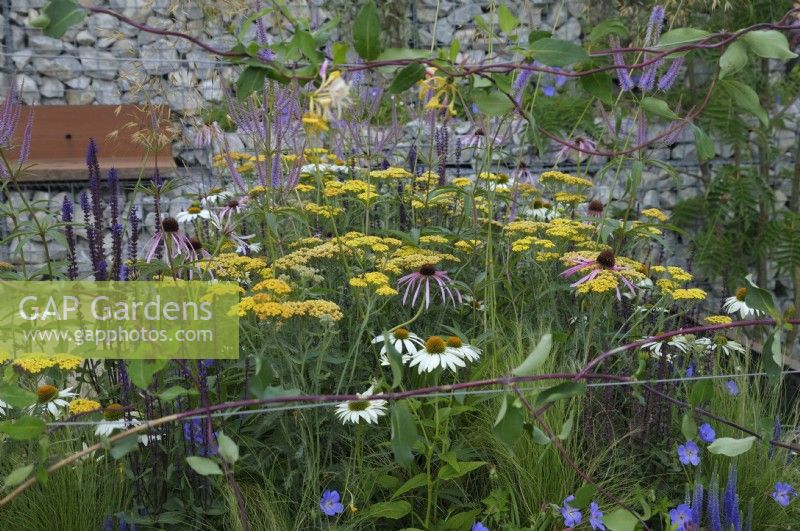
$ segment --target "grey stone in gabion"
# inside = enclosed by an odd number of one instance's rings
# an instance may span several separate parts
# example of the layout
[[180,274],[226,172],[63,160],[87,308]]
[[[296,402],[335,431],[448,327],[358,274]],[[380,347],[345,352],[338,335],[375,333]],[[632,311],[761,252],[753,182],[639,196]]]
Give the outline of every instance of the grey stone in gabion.
[[38,84],[32,77],[25,74],[17,74],[16,79],[16,87],[18,91],[21,91],[21,97],[24,103],[29,104],[39,103],[40,97],[38,88]]
[[81,76],[76,78],[69,80],[65,82],[66,86],[73,89],[85,89],[89,87],[91,80],[88,76]]
[[140,48],[140,55],[144,69],[148,74],[155,75],[163,75],[173,71],[179,67],[178,56],[176,50],[170,46],[166,46],[164,42],[157,42],[151,44],[145,45]]
[[34,58],[32,61],[34,69],[39,73],[45,76],[52,77],[64,81],[77,77],[81,74],[82,67],[80,62],[74,57],[68,55],[64,55],[55,59],[41,58]]
[[11,54],[12,59],[17,70],[21,70],[27,66],[33,53],[33,51],[29,49],[25,49],[23,50],[19,50]]
[[137,50],[137,46],[135,42],[131,39],[119,39],[114,41],[112,48],[112,52],[115,56],[119,57],[123,57],[127,58],[135,55]]
[[659,196],[661,203],[661,208],[672,209],[675,205],[677,201],[676,198],[676,194],[672,192],[660,192]]
[[95,47],[99,49],[108,49],[119,40],[114,37],[103,37],[96,42]]
[[90,31],[95,34],[102,35],[108,31],[117,29],[119,22],[117,18],[107,14],[92,14],[91,16],[87,17],[88,25]]
[[642,200],[641,204],[643,208],[660,207],[660,201],[658,192],[654,190],[648,190],[645,194]]
[[68,105],[88,105],[94,102],[95,98],[95,94],[94,91],[86,89],[66,89],[66,100]]
[[108,80],[114,80],[117,76],[119,63],[110,52],[99,51],[91,47],[84,47],[79,49],[80,60],[83,67],[84,73],[95,79]]
[[43,78],[39,87],[39,91],[42,97],[49,98],[60,98],[64,96],[64,85],[58,80],[50,78]]
[[28,45],[36,54],[56,55],[64,49],[64,41],[43,35],[30,35],[28,39]]
[[97,103],[107,105],[117,105],[121,103],[121,99],[120,92],[116,84],[112,81],[108,81],[93,79],[91,85],[91,89],[94,91]]
[[481,6],[475,3],[467,2],[457,7],[450,12],[446,19],[446,23],[452,26],[460,26],[472,22],[475,16],[481,14]]
[[166,91],[166,98],[169,105],[172,110],[180,112],[185,115],[191,115],[198,114],[203,108],[205,102],[198,92],[194,89],[183,87],[177,87]]
[[206,79],[201,81],[199,87],[200,92],[203,98],[208,101],[221,101],[224,96],[224,91],[221,80],[217,79]]
[[569,18],[567,22],[560,27],[555,31],[555,35],[559,38],[565,40],[575,42],[579,40],[582,32],[580,22],[574,18]]
[[80,30],[76,36],[76,41],[79,45],[83,46],[87,46],[92,45],[97,41],[96,37],[90,32],[86,30]]

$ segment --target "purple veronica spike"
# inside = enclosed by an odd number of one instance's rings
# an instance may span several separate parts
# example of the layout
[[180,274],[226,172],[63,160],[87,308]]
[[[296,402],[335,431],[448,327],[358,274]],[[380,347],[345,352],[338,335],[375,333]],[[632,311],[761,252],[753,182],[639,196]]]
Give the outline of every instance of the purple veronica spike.
[[684,57],[678,57],[672,61],[669,68],[660,78],[657,85],[658,90],[662,91],[666,91],[670,89],[676,80],[684,61]]
[[657,43],[662,31],[665,13],[663,6],[657,5],[653,8],[646,30],[646,34],[644,43],[644,47],[648,48],[653,46]]
[[737,492],[737,468],[735,463],[731,463],[723,497],[723,511],[722,513],[724,529],[732,529],[737,530],[741,528],[739,505],[739,498]]
[[12,78],[10,83],[8,92],[4,101],[2,113],[0,116],[0,145],[7,146],[11,143],[17,126],[21,109],[21,103],[19,91],[16,88],[16,81]]
[[[622,91],[629,91],[633,90],[634,86],[624,60],[623,54],[617,51],[613,53],[613,60],[616,68],[619,84]],[[608,38],[613,51],[614,50],[618,50],[620,47],[619,39],[615,36]]]
[[271,166],[271,179],[270,183],[271,187],[276,188],[280,187],[282,183],[283,177],[283,173],[282,162],[280,154],[276,154],[273,158]]
[[702,483],[697,482],[695,486],[694,492],[692,498],[691,506],[692,514],[692,518],[694,522],[699,524],[702,520],[703,513],[703,509],[704,489]]
[[720,514],[719,480],[716,468],[712,474],[711,480],[709,485],[707,510],[709,515],[710,531],[722,531],[722,524]]
[[132,206],[129,216],[130,236],[128,242],[128,260],[135,262],[137,258],[139,227],[140,220],[136,212],[136,208]]
[[32,138],[32,130],[34,118],[34,108],[31,107],[26,124],[20,149],[18,162],[20,166],[24,165],[28,160],[30,153]]

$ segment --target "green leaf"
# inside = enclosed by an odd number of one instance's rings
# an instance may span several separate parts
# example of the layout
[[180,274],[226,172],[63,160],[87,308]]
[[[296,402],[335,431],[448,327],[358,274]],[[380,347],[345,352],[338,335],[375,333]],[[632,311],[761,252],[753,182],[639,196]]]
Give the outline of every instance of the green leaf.
[[165,367],[168,360],[164,359],[143,360],[139,359],[129,361],[128,371],[131,381],[137,386],[143,389],[147,389],[150,385],[154,375]]
[[389,332],[384,332],[384,345],[386,349],[387,358],[389,361],[393,377],[392,388],[396,388],[400,386],[402,382],[403,370],[404,365],[402,361],[402,355],[398,352],[393,343],[389,340],[390,336]]
[[686,440],[692,440],[696,438],[698,433],[698,429],[696,423],[688,411],[683,416],[681,427],[682,434]]
[[547,31],[541,30],[534,30],[529,33],[528,38],[528,43],[531,44],[541,39],[551,37],[552,33]]
[[501,116],[511,111],[514,106],[510,99],[504,94],[498,91],[487,93],[479,93],[474,96],[474,101],[480,111],[485,114],[491,116]]
[[493,429],[495,436],[508,446],[513,446],[517,439],[522,433],[525,417],[520,405],[517,404],[513,396],[507,395],[502,398],[501,406],[496,419]]
[[33,470],[34,466],[33,464],[16,468],[7,475],[4,482],[4,488],[9,488],[18,485],[27,479],[30,474]]
[[311,33],[303,30],[298,30],[295,34],[292,40],[296,42],[298,49],[309,59],[314,63],[318,63],[321,57],[320,53],[317,49],[318,47],[316,41]]
[[586,393],[586,382],[574,382],[570,381],[561,383],[540,392],[536,399],[535,404],[537,407],[544,404],[574,397]]
[[247,66],[240,74],[236,84],[236,94],[239,99],[243,99],[253,92],[262,90],[267,76],[267,69],[262,67],[252,66]]
[[563,424],[560,432],[557,437],[561,440],[567,440],[570,435],[574,425],[574,412]]
[[412,507],[410,503],[404,500],[394,500],[396,501],[382,502],[373,504],[363,510],[362,518],[372,519],[385,518],[396,520],[402,518],[411,512]]
[[49,16],[44,14],[40,14],[40,15],[29,21],[29,26],[33,28],[42,29],[46,28],[51,22]]
[[132,451],[138,448],[139,440],[137,435],[130,435],[114,443],[109,450],[109,452],[113,459],[118,460],[125,456]]
[[335,65],[346,63],[347,60],[346,55],[348,50],[350,46],[349,43],[340,41],[332,44],[332,54],[334,66]]
[[222,475],[223,471],[216,462],[208,458],[196,456],[191,456],[186,458],[186,460],[190,467],[197,473],[202,476],[215,475]]
[[638,522],[637,517],[629,511],[619,508],[603,516],[603,522],[609,531],[634,531]]
[[594,26],[589,35],[589,41],[595,43],[605,39],[609,35],[616,35],[622,38],[626,38],[629,34],[626,24],[619,19],[615,18],[611,18],[605,20]]
[[405,493],[420,487],[427,485],[427,474],[421,473],[414,476],[408,480],[396,490],[392,496],[392,500],[393,499]]
[[390,415],[391,425],[391,446],[395,461],[402,466],[407,466],[412,462],[413,458],[412,449],[418,438],[416,423],[406,401],[399,401],[393,404]]
[[747,65],[748,59],[746,48],[743,42],[737,40],[730,44],[720,58],[720,80],[728,75],[736,73]]
[[513,376],[532,376],[538,368],[547,360],[552,348],[552,335],[549,333],[544,333],[534,349],[529,354],[525,360],[516,368],[512,372]]
[[480,512],[479,510],[470,510],[461,512],[448,516],[444,524],[444,530],[447,531],[452,530],[459,531],[471,528],[477,517]]
[[713,140],[700,128],[692,123],[692,128],[695,140],[698,158],[700,162],[705,162],[711,159],[713,159],[716,154],[715,146]]
[[574,493],[574,500],[569,505],[578,509],[583,509],[589,506],[597,490],[595,486],[591,484],[585,484]]
[[756,438],[755,435],[740,439],[736,439],[727,437],[721,437],[717,439],[707,447],[708,451],[714,454],[723,455],[730,457],[734,457],[742,454],[750,450]]
[[764,313],[775,316],[777,312],[775,310],[776,305],[772,293],[764,289],[757,286],[754,281],[751,273],[744,278],[747,285],[747,291],[745,297],[745,303],[749,306]]
[[519,24],[519,20],[514,15],[510,9],[505,5],[501,4],[498,9],[499,24],[501,29],[506,35],[510,35]]
[[550,439],[541,429],[536,426],[532,426],[532,434],[533,440],[536,444],[543,445],[547,445],[551,443]]
[[37,402],[37,397],[35,393],[23,389],[14,384],[4,383],[0,385],[0,400],[16,408],[24,408]]
[[538,61],[548,66],[555,67],[561,67],[573,64],[588,59],[588,55],[584,49],[578,45],[570,42],[548,37],[548,38],[539,39],[529,45],[529,50]]
[[770,381],[774,382],[780,379],[783,368],[782,333],[781,328],[776,328],[768,337],[764,344],[762,355],[762,362],[764,369]]
[[[656,47],[656,48],[669,50],[680,46],[696,42],[704,38],[710,34],[707,31],[694,28],[680,28],[663,33]],[[674,57],[683,56],[687,54],[689,50],[673,53],[668,57]]]
[[449,58],[451,62],[456,62],[460,48],[460,42],[458,39],[454,39],[451,43],[449,53]]
[[709,379],[710,380],[700,380],[695,382],[692,386],[689,401],[693,406],[697,406],[712,399],[714,390],[713,387],[713,381]]
[[485,465],[487,463],[483,461],[465,461],[463,462],[449,463],[440,468],[438,474],[438,478],[442,480],[450,480],[459,478]]
[[49,20],[48,24],[42,28],[45,35],[55,38],[61,38],[69,28],[81,22],[84,18],[86,14],[85,10],[73,0],[51,0],[45,7],[42,12]]
[[389,87],[389,92],[393,94],[399,94],[411,87],[417,82],[423,79],[425,75],[425,68],[422,64],[416,63],[412,63],[399,70]]
[[580,83],[583,89],[589,94],[595,97],[603,103],[609,105],[613,105],[613,82],[609,72],[598,72],[588,76],[580,77]]
[[6,421],[0,422],[0,432],[4,433],[13,439],[18,440],[27,440],[36,438],[44,432],[46,428],[46,424],[41,418],[30,416],[24,416],[14,421]]
[[647,112],[654,115],[672,120],[676,120],[680,118],[675,112],[671,110],[665,101],[654,97],[644,97],[641,101],[641,107]]
[[163,401],[170,401],[174,400],[179,397],[187,395],[194,395],[198,394],[197,390],[193,389],[187,389],[183,387],[177,385],[168,388],[160,393],[158,394],[158,398]]
[[229,464],[234,464],[240,457],[238,446],[231,438],[220,431],[217,435],[218,449],[219,455]]
[[373,0],[367,0],[355,18],[353,25],[353,42],[356,52],[365,60],[370,61],[375,59],[380,55],[383,50],[381,38],[381,24],[376,5]]
[[767,114],[761,105],[757,94],[751,87],[742,82],[729,79],[720,82],[720,87],[725,91],[738,107],[758,117],[764,126],[768,126],[769,120]]
[[757,55],[764,58],[784,60],[790,60],[798,56],[790,50],[788,41],[786,37],[783,33],[776,30],[757,30],[746,33],[742,38],[749,48]]

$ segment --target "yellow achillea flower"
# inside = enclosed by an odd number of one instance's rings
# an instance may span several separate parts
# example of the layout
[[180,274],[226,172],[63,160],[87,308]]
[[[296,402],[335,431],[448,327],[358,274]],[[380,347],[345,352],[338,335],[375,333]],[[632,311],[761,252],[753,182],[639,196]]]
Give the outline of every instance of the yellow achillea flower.
[[321,116],[311,112],[307,112],[303,115],[302,120],[303,125],[310,133],[321,133],[329,131],[328,125],[324,118]]
[[254,257],[239,255],[235,253],[223,253],[209,259],[197,262],[196,266],[214,274],[216,278],[223,280],[240,280],[249,278],[250,273],[260,271],[266,268],[267,264],[263,259]]
[[499,183],[506,183],[509,179],[508,175],[504,174],[497,174],[489,172],[482,172],[478,175],[478,179],[488,181]]
[[671,294],[674,300],[704,300],[707,295],[705,291],[701,289],[697,288],[681,288],[673,290]]
[[0,352],[0,364],[10,360],[10,357],[8,353],[4,352]]
[[725,315],[712,315],[704,318],[704,321],[709,324],[728,324],[732,322],[732,317]]
[[557,252],[540,252],[535,255],[535,260],[539,262],[544,262],[557,260],[561,258],[561,254]]
[[693,275],[681,268],[676,266],[667,266],[667,271],[674,280],[681,282],[687,282],[693,280]]
[[78,367],[83,359],[79,357],[64,355],[65,356],[48,357],[36,354],[22,356],[14,360],[13,364],[31,374],[37,374],[49,368],[57,367],[63,370],[72,370]]
[[259,282],[253,287],[253,291],[269,291],[277,295],[286,295],[292,292],[291,286],[286,282],[280,279],[270,278],[271,279],[266,279]]
[[391,167],[381,170],[372,170],[370,173],[370,177],[372,178],[388,180],[389,179],[407,179],[412,178],[415,176],[405,169],[398,167]]
[[554,198],[556,202],[567,203],[581,203],[587,201],[587,196],[580,194],[575,194],[567,192],[558,192],[554,194]]
[[471,240],[462,240],[455,242],[454,247],[461,251],[466,252],[471,252],[483,244],[482,240],[473,239]]
[[451,183],[452,185],[460,188],[464,188],[469,187],[472,183],[472,182],[469,178],[465,177],[458,177],[454,179],[453,179]]
[[541,193],[541,191],[533,185],[528,183],[519,183],[517,186],[518,191],[521,196],[525,197],[533,195],[537,195]]
[[652,208],[641,211],[641,214],[646,217],[658,220],[658,221],[663,222],[667,221],[668,217],[664,212],[656,208]]
[[663,291],[668,293],[677,288],[677,284],[673,280],[667,279],[658,279],[655,283],[657,287],[658,287]]
[[323,300],[290,301],[284,302],[275,302],[266,294],[261,293],[253,296],[243,298],[238,305],[233,308],[232,313],[244,316],[251,312],[256,315],[259,319],[266,320],[279,318],[285,320],[292,318],[305,316],[323,320],[339,321],[344,317],[339,306],[331,301]]
[[574,186],[581,187],[590,188],[594,185],[590,180],[580,177],[572,176],[572,175],[557,171],[548,171],[542,173],[539,179],[541,183],[558,183],[570,186]]
[[377,295],[388,297],[397,295],[398,291],[390,286],[386,285],[378,288],[375,292]]
[[576,292],[580,294],[597,293],[605,293],[611,291],[615,291],[618,287],[618,283],[617,276],[610,270],[600,272],[596,277],[577,286]]
[[529,250],[533,245],[546,249],[550,249],[555,247],[555,245],[552,241],[531,236],[527,236],[513,242],[511,249],[515,252],[523,252]]
[[87,413],[101,409],[101,404],[98,402],[90,399],[80,398],[76,398],[69,403],[68,407],[70,414],[77,415]]
[[429,235],[425,236],[420,236],[420,243],[431,244],[448,244],[449,242],[445,237],[438,235]]
[[296,185],[295,190],[300,193],[306,193],[315,190],[315,187],[311,185],[301,183],[301,184]]
[[352,287],[363,288],[371,287],[375,289],[375,293],[381,296],[392,296],[397,295],[397,291],[389,285],[390,280],[388,276],[380,272],[374,271],[365,273],[356,277],[351,278],[349,282]]
[[330,219],[343,213],[345,210],[339,207],[319,205],[313,202],[307,202],[302,205],[304,210],[310,214],[319,216],[325,218]]

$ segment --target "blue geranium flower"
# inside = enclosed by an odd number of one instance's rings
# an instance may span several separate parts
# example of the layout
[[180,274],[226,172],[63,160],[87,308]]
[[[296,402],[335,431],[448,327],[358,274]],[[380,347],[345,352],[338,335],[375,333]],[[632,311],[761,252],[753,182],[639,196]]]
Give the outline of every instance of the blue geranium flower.
[[698,466],[700,463],[700,450],[697,444],[693,441],[689,440],[684,444],[678,446],[677,452],[681,463],[687,465]]
[[344,509],[343,505],[340,501],[340,495],[338,491],[334,490],[328,490],[324,491],[319,505],[322,512],[327,516],[335,516],[342,513]]

